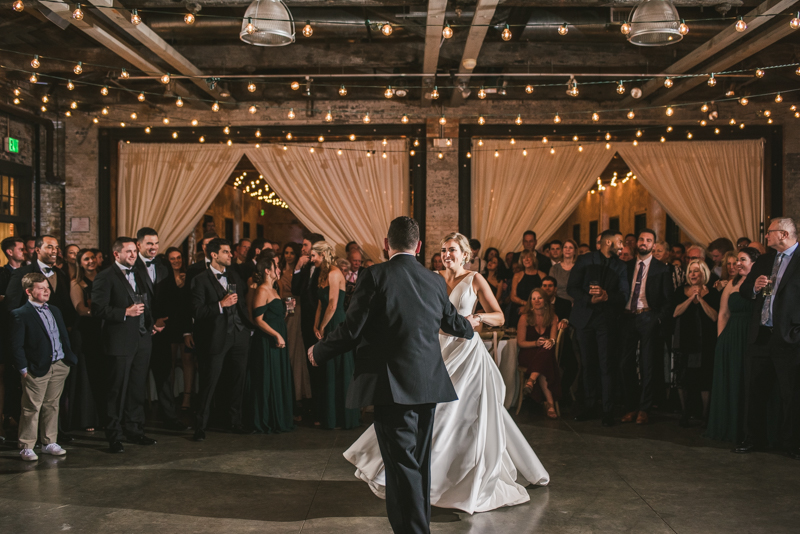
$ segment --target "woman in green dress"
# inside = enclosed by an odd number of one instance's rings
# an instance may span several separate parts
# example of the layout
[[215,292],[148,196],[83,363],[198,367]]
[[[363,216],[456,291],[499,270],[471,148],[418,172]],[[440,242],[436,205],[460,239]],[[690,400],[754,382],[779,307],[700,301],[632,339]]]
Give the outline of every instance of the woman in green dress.
[[[322,388],[317,400],[318,418],[319,425],[326,429],[340,428],[349,429],[359,426],[359,409],[346,409],[345,403],[348,390],[354,374],[354,357],[352,352],[346,352],[320,366],[320,381]],[[319,271],[318,285],[319,301],[315,317],[315,335],[319,339],[345,321],[344,301],[346,286],[345,276],[336,265],[333,247],[324,240],[314,244],[311,251],[310,259]]]
[[744,355],[748,341],[748,330],[753,311],[753,300],[742,297],[739,292],[739,287],[750,271],[753,264],[760,254],[755,248],[747,247],[739,251],[736,260],[737,272],[734,278],[726,281],[721,299],[717,326],[718,336],[715,353],[713,383],[707,431],[704,436],[714,439],[729,442],[737,442],[741,440],[744,399]]
[[257,286],[250,305],[252,321],[256,328],[251,344],[250,355],[246,385],[248,410],[251,414],[251,421],[254,430],[259,433],[276,433],[294,430],[293,413],[293,382],[291,364],[286,346],[287,329],[285,322],[285,305],[274,287],[281,275],[274,252],[270,251],[261,252],[253,276],[253,280]]

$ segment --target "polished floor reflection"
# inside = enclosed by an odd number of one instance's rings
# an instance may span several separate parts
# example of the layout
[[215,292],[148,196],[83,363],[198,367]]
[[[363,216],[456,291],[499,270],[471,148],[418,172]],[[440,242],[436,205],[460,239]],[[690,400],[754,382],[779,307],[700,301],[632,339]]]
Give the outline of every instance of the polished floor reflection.
[[[369,533],[390,531],[383,502],[353,477],[353,469],[341,455],[363,430],[325,431],[302,426],[290,434],[244,436],[211,432],[204,443],[192,443],[188,434],[161,431],[155,423],[147,432],[160,441],[153,447],[127,445],[124,455],[109,455],[102,433],[79,433],[63,459],[42,455],[37,463],[20,462],[13,442],[0,447],[0,532],[19,534],[62,531],[116,533],[144,532],[151,533]],[[741,456],[730,453],[725,445],[701,438],[699,428],[680,429],[673,417],[654,417],[646,428],[631,425],[602,428],[598,421],[575,423],[570,419],[552,421],[524,410],[516,419],[552,477],[549,488],[531,487],[529,504],[471,516],[444,509],[434,509],[432,531],[439,533],[545,532],[549,533],[628,532],[655,533],[706,533],[797,532],[800,524],[800,463],[778,454],[764,453]]]

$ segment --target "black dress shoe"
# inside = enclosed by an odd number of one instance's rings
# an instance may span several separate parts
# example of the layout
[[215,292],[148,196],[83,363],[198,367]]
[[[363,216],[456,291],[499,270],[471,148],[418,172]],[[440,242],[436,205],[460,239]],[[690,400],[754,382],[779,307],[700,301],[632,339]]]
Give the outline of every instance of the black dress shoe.
[[751,441],[746,440],[737,444],[733,451],[738,454],[743,454],[760,451],[761,447],[758,446]]
[[124,448],[123,444],[119,441],[114,441],[109,444],[109,448],[111,453],[120,453],[124,452]]
[[157,441],[144,435],[128,437],[127,441],[134,444],[146,446],[153,445],[157,444]]
[[243,427],[240,423],[239,425],[232,425],[231,430],[232,433],[237,434],[246,434],[248,433]]
[[75,438],[71,435],[69,433],[63,432],[64,433],[59,433],[57,437],[58,443],[68,443],[74,441]]
[[606,427],[610,427],[614,426],[615,421],[612,413],[611,412],[607,412],[603,414],[602,419],[602,426]]
[[190,427],[181,421],[177,419],[176,420],[168,421],[163,424],[166,429],[177,431],[185,431],[190,429]]
[[201,442],[205,440],[206,436],[205,432],[201,429],[197,429],[194,433],[193,438],[194,441]]

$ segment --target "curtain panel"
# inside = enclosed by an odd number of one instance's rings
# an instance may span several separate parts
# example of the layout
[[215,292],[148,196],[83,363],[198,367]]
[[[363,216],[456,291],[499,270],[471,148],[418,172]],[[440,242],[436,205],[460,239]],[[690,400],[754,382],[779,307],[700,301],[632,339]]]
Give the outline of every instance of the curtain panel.
[[[566,142],[543,145],[539,141],[519,142],[512,146],[508,140],[484,140],[484,146],[473,152],[472,179],[472,235],[480,240],[483,248],[494,247],[505,253],[520,248],[523,231],[530,229],[536,231],[539,241],[543,242],[553,235],[575,209],[613,157],[616,151],[606,149],[604,143],[584,143],[582,153],[575,144]],[[527,142],[527,157],[521,154]],[[550,151],[551,147],[556,151],[553,155]],[[496,149],[500,157],[494,156]]]
[[[343,255],[345,244],[351,240],[359,243],[368,257],[377,262],[383,261],[384,240],[391,220],[399,216],[410,214],[410,191],[407,144],[406,140],[390,140],[385,146],[379,141],[328,143],[314,147],[314,154],[308,148],[285,150],[276,145],[264,145],[260,148],[248,147],[244,152],[267,182],[288,205],[290,209],[307,228],[320,233],[332,244],[336,245],[337,253]],[[372,155],[367,157],[367,151],[374,151]]]
[[136,231],[143,226],[153,227],[158,231],[162,247],[177,246],[186,238],[213,201],[237,165],[245,150],[236,146],[187,144],[135,144],[119,143],[119,153],[117,205],[118,235],[135,237]]
[[758,240],[760,233],[764,155],[764,140],[742,140],[738,141],[719,141],[643,142],[636,147],[627,144],[615,146],[620,155],[630,167],[642,185],[661,203],[672,218],[695,242],[706,245],[718,237],[727,237],[735,243],[738,237],[746,236]]

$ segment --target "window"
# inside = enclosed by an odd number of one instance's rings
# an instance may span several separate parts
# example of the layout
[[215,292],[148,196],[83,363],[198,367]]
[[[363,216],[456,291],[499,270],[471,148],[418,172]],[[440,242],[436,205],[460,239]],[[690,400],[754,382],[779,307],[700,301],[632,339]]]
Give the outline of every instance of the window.
[[673,219],[667,214],[666,221],[666,230],[664,239],[671,245],[674,245],[680,243],[680,229]]
[[243,225],[243,238],[248,238],[248,240],[251,236],[250,231],[251,231],[250,224],[249,222],[244,222]]
[[264,236],[264,227],[262,224],[258,224],[256,225],[256,229],[257,237],[259,238],[263,238]]
[[579,224],[573,224],[572,238],[576,243],[580,244],[581,242],[581,225]]
[[30,215],[31,209],[31,190],[29,177],[31,173],[30,168],[8,162],[0,162],[0,240],[12,236],[18,236],[31,233]]
[[234,223],[233,219],[225,218],[225,238],[229,241],[233,242],[234,238]]
[[634,229],[635,227],[634,233],[638,236],[639,232],[647,228],[647,213],[642,213],[640,214],[636,214],[634,218]]
[[620,231],[620,220],[618,216],[616,217],[610,217],[609,220],[609,229],[613,231],[618,232]]
[[590,221],[589,226],[589,244],[591,248],[599,234],[599,222],[596,220]]

